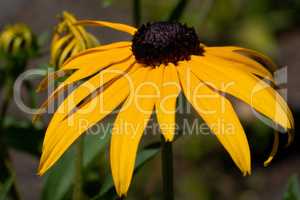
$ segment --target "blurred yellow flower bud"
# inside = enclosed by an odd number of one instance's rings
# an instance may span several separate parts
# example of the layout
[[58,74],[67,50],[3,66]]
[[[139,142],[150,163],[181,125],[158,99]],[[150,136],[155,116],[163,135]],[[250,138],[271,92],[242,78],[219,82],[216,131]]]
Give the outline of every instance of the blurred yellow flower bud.
[[27,25],[23,24],[16,24],[12,25],[7,25],[4,29],[0,34],[0,50],[5,54],[8,56],[13,56],[11,57],[19,56],[23,56],[27,57],[29,56],[36,51],[37,47],[37,42],[36,38],[29,27]]
[[90,33],[88,33],[81,25],[76,25],[77,19],[73,15],[68,12],[63,12],[61,22],[57,26],[52,40],[51,49],[51,58],[50,63],[56,67],[60,67],[63,62],[69,58],[82,51],[89,48],[97,46],[99,43],[97,39]]

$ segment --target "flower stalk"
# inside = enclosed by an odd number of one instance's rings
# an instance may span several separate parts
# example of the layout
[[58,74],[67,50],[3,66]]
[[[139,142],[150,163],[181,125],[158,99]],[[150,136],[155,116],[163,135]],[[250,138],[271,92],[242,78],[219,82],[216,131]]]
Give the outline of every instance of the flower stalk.
[[141,20],[141,4],[140,0],[133,0],[133,17],[134,23],[136,27],[139,27]]
[[185,9],[186,9],[187,5],[189,2],[189,0],[179,0],[177,4],[174,8],[170,14],[169,19],[168,17],[168,21],[172,22],[173,21],[179,21],[183,14]]
[[173,200],[174,198],[174,192],[173,173],[173,157],[172,142],[165,141],[164,137],[162,137],[161,142],[162,140],[161,148],[162,170],[163,186],[163,190],[164,200]]
[[73,200],[82,200],[83,198],[83,193],[82,189],[83,183],[82,171],[83,155],[84,142],[84,138],[82,137],[83,138],[79,138],[75,147],[76,152],[75,165],[75,174],[74,183],[73,196]]
[[[4,141],[4,123],[8,108],[12,97],[13,91],[13,83],[12,79],[7,79],[6,84],[4,90],[4,98],[0,114],[0,170],[1,172],[0,181],[3,182],[14,176],[14,172],[9,155],[8,148]],[[11,193],[11,197],[15,200],[19,200],[20,196],[17,187],[16,182],[14,181],[10,191]]]

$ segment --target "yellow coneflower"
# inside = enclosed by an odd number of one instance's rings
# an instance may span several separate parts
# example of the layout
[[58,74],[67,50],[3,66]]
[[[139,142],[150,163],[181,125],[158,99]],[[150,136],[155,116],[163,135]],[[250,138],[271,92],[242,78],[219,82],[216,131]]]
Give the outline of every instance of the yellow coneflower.
[[61,17],[61,22],[57,26],[55,30],[51,45],[51,64],[57,67],[60,67],[62,63],[66,61],[70,57],[82,51],[99,45],[98,41],[92,34],[87,32],[82,26],[78,26],[74,25],[77,21],[75,17],[71,13],[64,11]]
[[35,37],[31,30],[27,25],[23,24],[15,24],[13,25],[9,25],[4,28],[3,32],[1,32],[0,37],[0,50],[6,54],[10,56],[16,56],[22,54],[27,54],[22,56],[27,56],[36,50],[37,44],[36,38]]
[[[75,70],[52,94],[45,105],[53,100],[56,94],[67,86],[80,80],[86,79],[82,84],[68,95],[55,112],[49,125],[45,136],[42,155],[38,174],[44,174],[60,157],[75,140],[88,129],[101,120],[119,106],[123,105],[114,123],[110,148],[110,157],[112,174],[117,193],[121,196],[127,193],[132,177],[138,146],[145,128],[153,110],[155,110],[158,121],[161,126],[161,131],[166,141],[172,141],[175,133],[175,122],[176,100],[181,91],[207,124],[230,155],[235,163],[244,174],[250,174],[251,164],[249,145],[243,129],[230,101],[222,93],[229,94],[243,101],[259,112],[287,130],[293,128],[293,117],[285,101],[272,87],[273,76],[263,65],[270,67],[274,66],[273,62],[267,57],[255,51],[239,47],[208,47],[201,44],[194,29],[180,23],[156,22],[143,25],[138,29],[122,24],[99,21],[85,20],[77,23],[108,27],[128,33],[133,36],[132,41],[123,41],[101,46],[87,50],[67,60],[57,73],[67,70]],[[81,126],[81,120],[88,122],[85,126]],[[113,73],[119,70],[123,73]],[[227,130],[227,126],[234,127]]]

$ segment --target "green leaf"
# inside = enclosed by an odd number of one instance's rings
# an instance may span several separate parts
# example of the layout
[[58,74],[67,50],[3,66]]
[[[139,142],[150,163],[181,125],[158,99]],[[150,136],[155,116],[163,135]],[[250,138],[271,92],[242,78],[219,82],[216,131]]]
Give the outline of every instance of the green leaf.
[[9,191],[11,188],[13,184],[14,178],[15,177],[10,177],[0,188],[0,200],[6,200],[8,199],[8,195]]
[[[62,157],[49,171],[46,176],[42,193],[42,200],[59,200],[64,199],[65,195],[72,189],[75,173],[75,163],[74,165],[75,150],[73,145]],[[95,159],[99,156],[100,152],[105,148],[109,138],[109,135],[106,131],[106,134],[99,134],[95,135],[89,134],[85,135],[84,140],[83,163],[83,170],[87,168],[93,161]]]
[[284,193],[283,200],[300,200],[300,188],[299,184],[298,177],[297,175],[292,175],[294,176],[291,176],[288,183],[286,192]]
[[44,133],[44,129],[41,127],[37,127],[33,125],[30,121],[21,121],[10,117],[6,117],[4,123],[4,132],[6,133],[4,136],[5,143],[9,146],[13,148],[33,155],[37,157],[40,156],[40,148],[41,146]]
[[[159,153],[160,149],[159,145],[155,145],[150,145],[154,147],[148,148],[146,148],[142,150],[138,153],[136,162],[135,167],[135,173],[145,164],[152,159]],[[94,200],[101,200],[114,199],[117,197],[115,192],[114,189],[114,185],[113,181],[112,176],[110,173],[105,179],[101,189],[98,195],[91,199]]]

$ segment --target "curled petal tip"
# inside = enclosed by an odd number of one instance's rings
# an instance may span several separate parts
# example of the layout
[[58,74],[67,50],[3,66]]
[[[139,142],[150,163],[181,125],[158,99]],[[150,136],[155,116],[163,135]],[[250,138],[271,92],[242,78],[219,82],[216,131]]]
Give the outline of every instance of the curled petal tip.
[[42,168],[41,164],[40,164],[37,171],[37,175],[42,176],[44,174],[44,170],[43,172]]
[[286,145],[285,146],[285,147],[289,147],[293,141],[294,139],[294,129],[290,128],[292,129],[288,129],[287,131],[288,135],[288,140]]
[[272,161],[274,157],[269,157],[264,163],[264,167],[268,167]]
[[119,187],[115,187],[116,192],[118,196],[120,199],[124,199],[127,195],[127,189],[126,191],[122,191],[122,189],[120,185]]
[[36,123],[41,117],[42,113],[44,113],[42,109],[38,109],[36,113],[34,115],[33,113],[32,119],[32,123]]
[[42,174],[39,170],[36,174],[39,176],[42,176],[43,174],[43,172]]
[[164,137],[165,142],[173,142],[174,138],[174,135],[172,134],[165,134]]
[[250,176],[251,174],[251,170],[246,170],[248,171],[244,171],[243,174],[244,178],[246,176]]
[[33,119],[31,120],[33,124],[35,124],[39,118],[39,116],[35,115],[31,118]]

